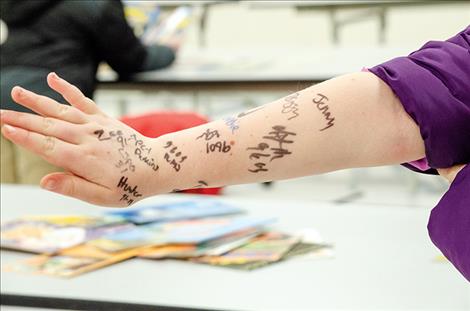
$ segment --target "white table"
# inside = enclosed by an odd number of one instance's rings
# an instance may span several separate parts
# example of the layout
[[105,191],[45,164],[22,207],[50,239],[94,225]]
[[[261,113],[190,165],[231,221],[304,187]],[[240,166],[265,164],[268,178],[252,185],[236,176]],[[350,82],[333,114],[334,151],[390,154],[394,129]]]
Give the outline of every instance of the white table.
[[[327,202],[296,202],[294,197],[289,205],[277,200],[263,200],[219,197],[224,201],[244,207],[250,214],[279,217],[277,228],[289,231],[307,227],[317,228],[325,239],[335,245],[335,258],[314,261],[300,258],[273,265],[256,271],[246,272],[176,261],[164,261],[132,260],[69,280],[4,272],[1,276],[1,298],[8,298],[14,295],[44,298],[35,302],[37,307],[43,307],[54,298],[107,302],[135,303],[156,306],[171,306],[179,310],[189,309],[244,310],[470,310],[470,286],[450,264],[435,262],[438,252],[427,237],[426,225],[429,209],[403,206],[380,206],[347,204],[337,205]],[[103,209],[31,187],[1,185],[1,211],[2,221],[28,214],[99,214]],[[1,251],[2,264],[30,256],[8,251]],[[148,201],[160,202],[166,200],[182,199],[179,195],[153,197]],[[144,310],[137,307],[124,306],[121,310]],[[118,310],[118,306],[108,306],[110,310]]]
[[[216,48],[182,49],[173,65],[164,69],[136,74],[127,82],[141,88],[144,84],[161,89],[166,89],[168,84],[181,85],[198,83],[207,88],[220,84],[228,84],[279,83],[320,82],[342,74],[359,71],[364,67],[370,67],[381,63],[398,56],[406,56],[419,47],[393,47],[389,46],[375,47],[322,47],[313,45],[308,47],[290,46],[268,47],[264,48],[248,47],[236,49]],[[116,80],[117,76],[112,72],[107,70],[97,73],[101,88],[111,87],[115,84],[122,85],[126,82]]]
[[[136,74],[126,81],[118,80],[114,71],[101,69],[98,73],[98,90],[109,90],[121,92],[137,91],[144,93],[153,93],[160,91],[192,94],[195,110],[205,102],[199,98],[204,94],[239,94],[246,98],[246,106],[250,106],[250,98],[256,93],[274,92],[285,95],[343,74],[360,71],[365,67],[371,67],[396,57],[407,55],[418,47],[368,47],[360,48],[318,47],[314,46],[308,47],[283,47],[259,48],[247,47],[234,50],[221,48],[181,49],[173,66],[164,69]],[[120,111],[120,115],[125,115],[128,111],[127,107],[131,104],[122,97],[117,101]]]

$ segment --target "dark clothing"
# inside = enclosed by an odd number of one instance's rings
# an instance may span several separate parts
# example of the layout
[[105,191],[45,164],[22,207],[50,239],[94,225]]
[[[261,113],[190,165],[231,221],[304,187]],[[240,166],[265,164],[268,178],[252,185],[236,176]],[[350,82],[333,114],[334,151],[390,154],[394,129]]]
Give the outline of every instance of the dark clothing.
[[460,164],[467,164],[465,168],[457,175],[450,188],[431,213],[428,225],[429,236],[434,243],[470,283],[470,92],[470,27],[467,28],[455,36],[445,41],[429,41],[422,48],[406,57],[399,57],[370,69],[375,74],[388,84],[400,100],[407,112],[418,124],[425,146],[426,159],[431,169],[424,172],[432,173],[437,168],[445,168]]
[[105,61],[124,79],[137,72],[162,68],[171,64],[174,59],[174,53],[169,47],[163,46],[145,47],[136,37],[125,19],[122,4],[115,0],[86,1],[16,0],[1,0],[1,17],[8,26],[8,38],[1,48],[1,108],[25,111],[25,109],[13,102],[10,97],[10,91],[13,86],[20,85],[35,92],[49,96],[57,100],[62,100],[55,92],[50,91],[46,84],[46,76],[48,72],[54,71],[67,80],[81,89],[86,96],[92,97],[96,85],[95,76],[99,63]]

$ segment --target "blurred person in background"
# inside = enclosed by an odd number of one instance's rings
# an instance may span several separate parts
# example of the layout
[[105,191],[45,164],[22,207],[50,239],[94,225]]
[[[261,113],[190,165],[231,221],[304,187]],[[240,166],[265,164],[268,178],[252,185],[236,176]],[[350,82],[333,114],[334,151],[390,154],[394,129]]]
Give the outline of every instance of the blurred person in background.
[[[25,112],[32,111],[15,103],[11,98],[10,93],[13,86],[19,85],[63,103],[65,102],[60,95],[49,88],[46,83],[46,75],[53,70],[73,83],[88,97],[92,99],[96,84],[96,76],[98,65],[102,62],[107,62],[119,75],[122,80],[137,72],[158,69],[169,66],[175,59],[177,44],[143,46],[125,19],[122,3],[118,0],[83,1],[63,0],[1,0],[0,4],[1,20],[7,25],[8,37],[1,47],[1,108]],[[58,169],[36,155],[11,143],[1,136],[1,183],[14,183],[37,184],[43,176]]]

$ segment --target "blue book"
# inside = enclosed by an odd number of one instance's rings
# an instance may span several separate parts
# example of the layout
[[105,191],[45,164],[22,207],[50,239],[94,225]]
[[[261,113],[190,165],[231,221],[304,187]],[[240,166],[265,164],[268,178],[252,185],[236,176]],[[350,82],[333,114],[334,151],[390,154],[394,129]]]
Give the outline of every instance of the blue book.
[[144,246],[153,246],[171,244],[198,244],[209,241],[237,232],[251,228],[261,228],[273,223],[276,219],[245,216],[237,217],[219,217],[176,221],[163,223],[156,223],[135,227],[129,230],[112,233],[95,240],[90,241],[88,243],[106,251],[114,252],[123,250],[128,248]]
[[243,210],[237,207],[213,200],[205,199],[200,200],[183,201],[154,205],[149,205],[115,211],[109,212],[107,214],[121,217],[128,221],[138,224],[142,224],[154,222],[164,222],[187,219],[192,219],[235,214],[243,212]]
[[157,223],[144,226],[146,230],[151,231],[157,239],[165,242],[165,244],[197,244],[209,241],[236,232],[250,228],[256,228],[263,227],[274,222],[274,218],[266,218],[247,216],[239,217],[223,217],[199,219],[190,220],[165,223]]

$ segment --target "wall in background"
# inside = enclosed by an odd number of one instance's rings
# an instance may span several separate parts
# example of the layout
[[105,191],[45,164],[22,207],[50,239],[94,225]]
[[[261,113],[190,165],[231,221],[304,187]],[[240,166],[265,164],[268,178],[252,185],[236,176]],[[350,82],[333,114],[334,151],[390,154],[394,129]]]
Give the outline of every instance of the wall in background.
[[[221,4],[213,7],[210,11],[207,28],[207,42],[209,47],[228,47],[273,46],[284,45],[313,48],[317,46],[323,46],[332,45],[331,35],[331,26],[329,22],[329,13],[324,10],[300,12],[291,6],[279,7],[273,7],[265,1],[258,1],[255,5],[248,1],[240,3]],[[386,35],[387,45],[395,45],[416,47],[431,39],[441,40],[451,36],[470,24],[470,1],[463,1],[457,3],[426,5],[388,8],[387,13],[387,26]],[[343,45],[354,46],[377,45],[379,20],[373,16],[360,22],[348,25],[340,32],[340,38]],[[338,12],[340,18],[357,14],[359,10],[355,9],[343,9]],[[187,44],[196,45],[196,39],[194,25]]]

